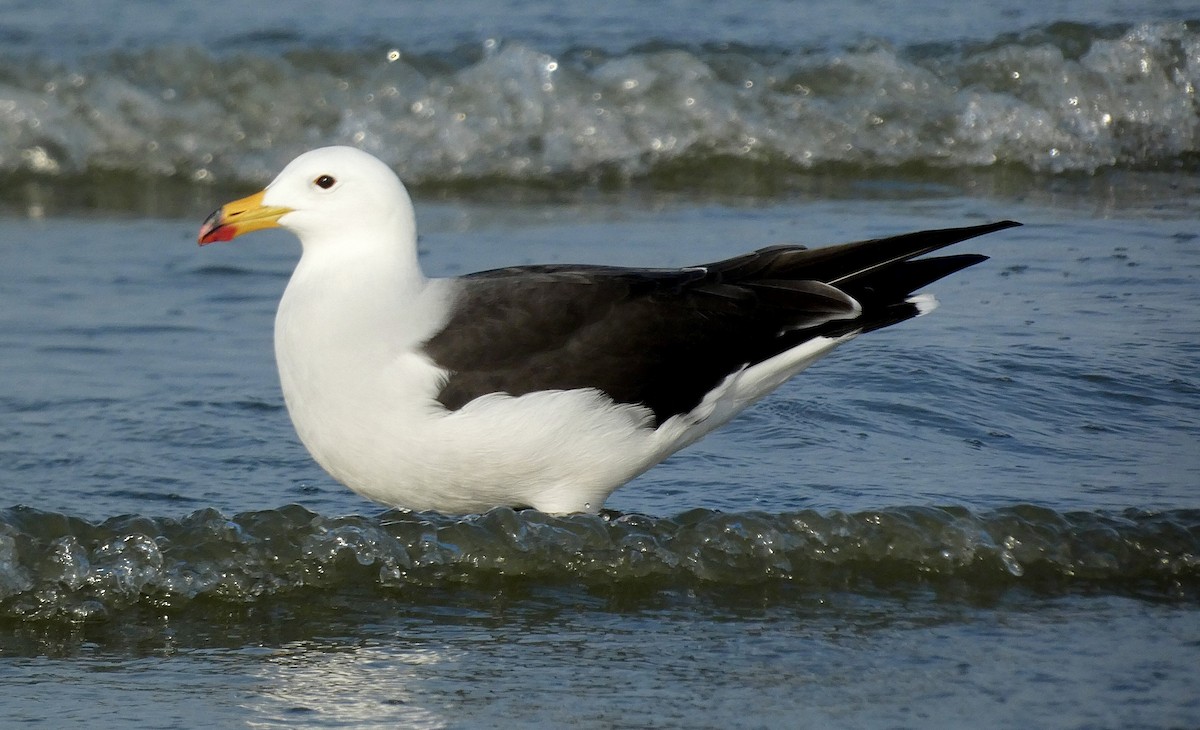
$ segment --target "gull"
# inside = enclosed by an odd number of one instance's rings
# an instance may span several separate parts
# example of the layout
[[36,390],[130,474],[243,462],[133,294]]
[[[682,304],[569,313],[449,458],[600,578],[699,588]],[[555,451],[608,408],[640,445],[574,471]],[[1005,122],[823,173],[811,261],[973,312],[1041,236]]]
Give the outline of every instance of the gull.
[[342,484],[372,500],[397,508],[473,514],[502,505],[554,513],[597,512],[615,489],[720,426],[840,345],[858,336],[930,312],[937,301],[920,288],[987,258],[976,254],[924,256],[951,244],[1020,224],[1011,221],[914,233],[811,249],[796,245],[773,246],[696,267],[655,269],[589,265],[514,266],[452,278],[428,278],[419,266],[413,205],[404,186],[387,164],[353,147],[326,147],[299,155],[260,193],[224,205],[205,221],[198,236],[201,245],[279,226],[297,235],[303,249],[275,315],[274,347],[283,397],[298,436],[317,463]]

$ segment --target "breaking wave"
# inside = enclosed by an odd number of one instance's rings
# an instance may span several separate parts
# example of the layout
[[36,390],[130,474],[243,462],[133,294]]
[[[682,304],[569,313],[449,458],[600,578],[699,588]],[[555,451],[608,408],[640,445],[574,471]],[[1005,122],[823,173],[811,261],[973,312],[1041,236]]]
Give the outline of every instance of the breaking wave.
[[995,593],[1017,588],[1054,593],[1083,590],[1189,600],[1200,596],[1200,511],[1063,513],[1026,504],[978,515],[962,508],[909,507],[858,513],[803,511],[789,514],[727,513],[696,509],[671,518],[619,515],[559,517],[501,509],[467,518],[403,512],[328,518],[295,505],[227,517],[209,508],[178,519],[123,516],[96,523],[65,515],[18,507],[0,511],[0,618],[11,620],[97,620],[136,606],[168,611],[205,598],[242,606],[266,599],[303,601],[316,590],[322,595],[369,592],[392,594],[429,588],[482,587],[508,581],[612,589],[651,585],[657,590],[715,591],[786,584],[807,591],[899,591],[927,589]]
[[784,184],[796,172],[833,168],[937,170],[1003,168],[1045,173],[1094,172],[1105,168],[1195,170],[1200,159],[1200,35],[1194,22],[1163,22],[1121,27],[1062,23],[981,43],[895,47],[880,43],[831,51],[713,46],[645,46],[617,53],[579,48],[552,55],[518,42],[493,42],[442,53],[409,54],[404,48],[326,49],[221,55],[178,44],[133,51],[104,51],[79,60],[0,58],[0,177],[60,179],[121,174],[226,184],[263,183],[288,159],[304,149],[332,143],[354,144],[386,158],[410,183],[452,186],[487,181],[619,185],[645,177],[687,189],[715,171],[746,174]]

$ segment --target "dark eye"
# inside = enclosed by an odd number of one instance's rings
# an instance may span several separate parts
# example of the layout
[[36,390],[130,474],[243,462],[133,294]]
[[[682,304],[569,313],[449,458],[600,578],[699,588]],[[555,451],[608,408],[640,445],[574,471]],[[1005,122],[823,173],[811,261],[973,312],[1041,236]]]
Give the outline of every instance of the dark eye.
[[335,185],[336,181],[331,175],[321,175],[314,180],[314,184],[323,189],[329,189]]

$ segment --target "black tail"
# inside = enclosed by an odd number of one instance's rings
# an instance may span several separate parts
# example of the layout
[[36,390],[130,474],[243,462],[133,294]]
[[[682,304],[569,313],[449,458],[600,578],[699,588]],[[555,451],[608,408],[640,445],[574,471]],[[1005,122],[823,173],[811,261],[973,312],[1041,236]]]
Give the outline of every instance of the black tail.
[[[806,277],[817,279],[845,290],[857,282],[871,281],[875,285],[908,269],[896,266],[912,259],[969,239],[1021,225],[1014,221],[1001,221],[984,225],[925,231],[831,246],[801,253],[796,257],[795,264],[804,269]],[[909,294],[916,289],[971,264],[963,265],[927,279],[924,271],[916,278],[923,279],[904,293]]]
[[964,254],[923,258],[917,257],[975,237],[1020,225],[1013,221],[1003,221],[984,225],[921,232],[830,247],[812,253],[824,254],[816,265],[824,269],[823,274],[832,277],[826,281],[860,301],[864,312],[848,330],[854,329],[865,332],[889,326],[919,315],[918,305],[908,300],[914,292],[944,277],[986,260],[987,256],[976,254]]
[[[886,272],[893,271],[896,265],[960,242],[1022,224],[1014,221],[1002,221],[983,225],[924,231],[888,237],[841,244],[814,249],[787,245],[770,247],[705,266],[711,274],[719,273],[730,282],[754,279],[799,279],[816,280],[844,289],[853,282],[869,278],[875,280]],[[929,283],[931,279],[916,286]]]
[[1016,221],[1001,221],[984,225],[924,231],[812,249],[795,246],[775,246],[706,266],[709,274],[727,282],[753,286],[754,281],[817,281],[831,286],[852,297],[862,305],[862,314],[854,319],[829,322],[821,328],[823,334],[834,335],[878,329],[917,316],[918,306],[908,300],[914,292],[935,281],[987,259],[977,253],[922,258],[918,257],[966,240],[1019,225]]

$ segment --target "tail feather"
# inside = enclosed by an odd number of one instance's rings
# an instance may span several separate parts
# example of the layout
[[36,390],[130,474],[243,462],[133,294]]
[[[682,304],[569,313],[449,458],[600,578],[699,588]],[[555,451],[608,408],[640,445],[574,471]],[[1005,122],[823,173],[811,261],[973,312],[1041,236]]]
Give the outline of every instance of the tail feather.
[[799,279],[822,282],[852,297],[862,308],[852,316],[826,322],[819,326],[820,333],[829,336],[876,330],[917,316],[933,306],[933,302],[924,303],[911,298],[914,292],[942,278],[986,260],[987,255],[965,254],[917,258],[956,243],[1019,225],[1013,221],[1001,221],[984,225],[926,231],[837,245],[811,250],[794,247],[773,247],[727,261],[731,266],[722,272],[727,282],[739,277],[743,286],[753,286],[754,281]]
[[773,246],[696,268],[703,271],[710,280],[734,283],[754,279],[811,279],[841,287],[855,279],[957,243],[1022,224],[1008,220],[976,226],[931,230],[810,249],[802,246],[788,245]]
[[867,277],[876,278],[883,271],[895,271],[896,265],[957,243],[994,232],[1021,225],[1014,221],[1001,221],[984,225],[925,231],[832,246],[801,252],[796,257],[796,268],[803,268],[806,276],[843,288],[850,286],[857,280]]
[[987,260],[987,256],[976,254],[963,254],[905,261],[861,275],[838,287],[867,307],[877,303],[887,303],[899,301],[921,288],[946,276]]

